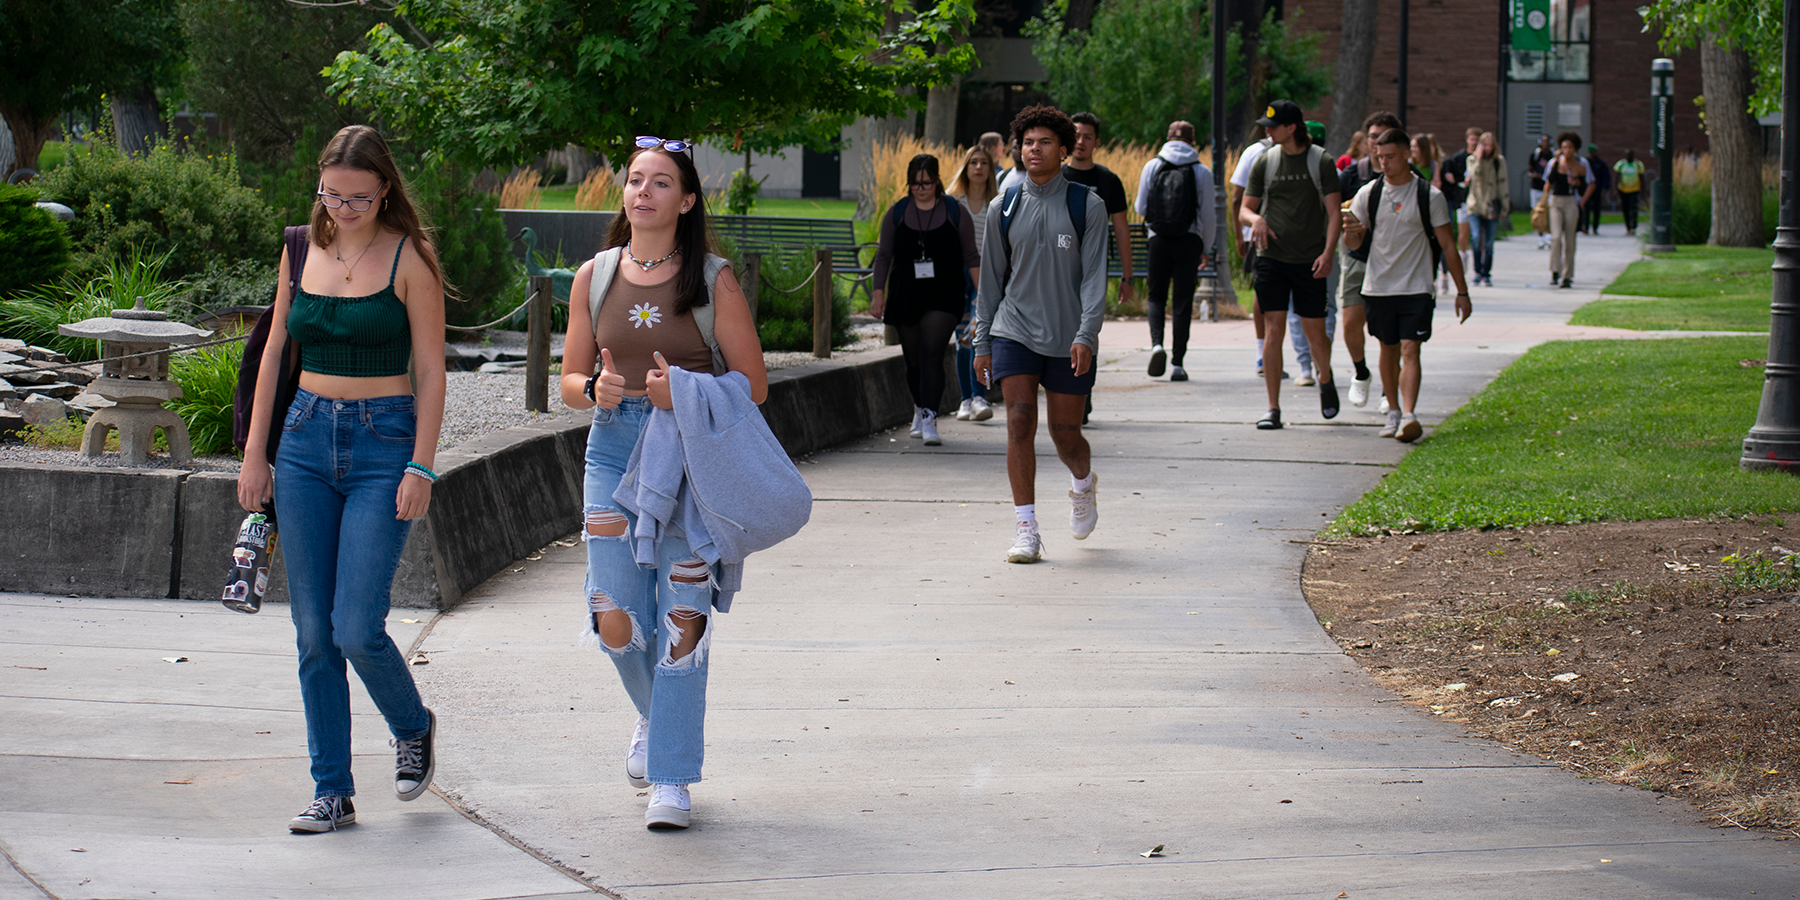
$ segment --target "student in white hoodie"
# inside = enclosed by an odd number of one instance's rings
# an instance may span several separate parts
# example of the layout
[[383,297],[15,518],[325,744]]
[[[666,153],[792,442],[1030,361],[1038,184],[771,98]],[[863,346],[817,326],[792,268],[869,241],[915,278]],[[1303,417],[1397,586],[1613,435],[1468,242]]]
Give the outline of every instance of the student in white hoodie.
[[1197,273],[1207,260],[1205,238],[1215,233],[1213,172],[1200,161],[1193,124],[1177,120],[1169,125],[1167,142],[1142,170],[1134,210],[1148,222],[1148,298],[1150,335],[1153,347],[1147,373],[1152,377],[1161,376],[1168,361],[1163,344],[1165,310],[1172,281],[1174,297],[1174,333],[1171,381],[1187,381],[1183,364],[1189,338]]

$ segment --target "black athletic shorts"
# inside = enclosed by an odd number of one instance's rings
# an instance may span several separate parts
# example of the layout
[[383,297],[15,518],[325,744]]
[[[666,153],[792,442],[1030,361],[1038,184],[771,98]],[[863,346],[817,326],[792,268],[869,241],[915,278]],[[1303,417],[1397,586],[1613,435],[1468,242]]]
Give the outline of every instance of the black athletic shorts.
[[1397,345],[1403,340],[1424,342],[1430,340],[1435,300],[1431,294],[1377,296],[1364,294],[1368,332],[1384,345]]
[[1254,264],[1254,288],[1261,313],[1286,312],[1290,306],[1290,296],[1294,312],[1302,318],[1325,318],[1327,313],[1327,280],[1313,277],[1311,264],[1282,262],[1259,255]]
[[1085,374],[1078,378],[1073,374],[1071,358],[1046,356],[1037,353],[1021,343],[1004,337],[993,336],[990,343],[991,365],[991,384],[999,384],[1004,377],[1016,375],[1030,375],[1035,377],[1046,390],[1064,394],[1084,396],[1091,394],[1095,383],[1097,365],[1091,365]]

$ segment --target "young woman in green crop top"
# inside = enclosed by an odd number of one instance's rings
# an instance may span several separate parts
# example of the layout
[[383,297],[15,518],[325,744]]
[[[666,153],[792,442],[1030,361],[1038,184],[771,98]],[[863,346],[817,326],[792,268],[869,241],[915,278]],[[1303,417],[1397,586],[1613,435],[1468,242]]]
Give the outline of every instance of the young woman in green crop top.
[[[353,666],[388,724],[396,751],[395,791],[401,801],[415,799],[429,787],[434,767],[435,717],[423,704],[406,663],[385,628],[390,588],[411,524],[428,510],[446,389],[443,341],[445,288],[436,255],[383,138],[369,126],[350,126],[335,134],[320,156],[319,188],[312,213],[311,244],[296,290],[289,292],[287,255],[282,257],[272,326],[261,368],[237,494],[245,509],[278,508],[315,790],[314,802],[289,823],[293,832],[321,832],[354,823],[347,665]],[[295,399],[287,409],[273,409],[282,353],[290,337],[299,344],[301,369]],[[275,415],[285,417],[277,457],[267,458],[265,436]]]

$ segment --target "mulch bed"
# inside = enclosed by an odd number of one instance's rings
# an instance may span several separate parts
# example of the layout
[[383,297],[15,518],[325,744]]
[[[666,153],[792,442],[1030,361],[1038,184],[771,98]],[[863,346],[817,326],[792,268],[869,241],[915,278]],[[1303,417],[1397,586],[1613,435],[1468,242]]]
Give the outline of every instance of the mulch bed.
[[1792,564],[1770,566],[1764,588],[1728,587],[1726,579],[1745,568],[1724,558],[1759,551],[1772,563],[1800,545],[1800,529],[1775,516],[1741,520],[1672,520],[1380,536],[1315,542],[1303,569],[1305,595],[1321,621],[1349,655],[1404,698],[1465,724],[1471,731],[1586,775],[1689,799],[1713,824],[1766,830],[1783,839],[1800,836],[1800,598]]

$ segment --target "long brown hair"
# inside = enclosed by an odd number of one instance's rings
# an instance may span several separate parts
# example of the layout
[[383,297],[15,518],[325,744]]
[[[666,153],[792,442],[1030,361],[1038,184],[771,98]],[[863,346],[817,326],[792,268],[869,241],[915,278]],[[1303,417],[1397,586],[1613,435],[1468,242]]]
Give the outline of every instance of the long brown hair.
[[[676,306],[673,315],[685,314],[710,302],[709,286],[705,282],[705,258],[713,249],[701,179],[688,152],[670,152],[658,146],[637,149],[628,157],[624,168],[627,172],[639,156],[648,153],[661,153],[669,157],[678,169],[681,192],[695,196],[695,201],[688,211],[680,214],[677,221],[675,246],[681,258],[681,265],[676,277]],[[622,203],[610,226],[602,249],[625,246],[631,240],[632,230]]]
[[[440,282],[444,281],[440,265],[430,238],[432,230],[425,224],[408,194],[405,182],[394,162],[388,145],[375,128],[365,125],[350,125],[338,131],[322,149],[318,162],[319,170],[338,166],[370,172],[377,175],[390,189],[376,208],[376,220],[380,227],[401,232],[409,237],[434,278]],[[321,200],[316,196],[311,216],[311,240],[322,250],[336,238],[337,226]],[[452,295],[451,285],[443,284],[446,295]]]
[[993,201],[998,193],[996,170],[997,166],[991,154],[978,143],[966,151],[964,160],[952,180],[948,193],[968,197],[970,187],[974,184],[968,177],[968,166],[978,155],[988,161],[988,176],[983,187],[986,193],[983,202]]

